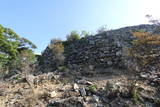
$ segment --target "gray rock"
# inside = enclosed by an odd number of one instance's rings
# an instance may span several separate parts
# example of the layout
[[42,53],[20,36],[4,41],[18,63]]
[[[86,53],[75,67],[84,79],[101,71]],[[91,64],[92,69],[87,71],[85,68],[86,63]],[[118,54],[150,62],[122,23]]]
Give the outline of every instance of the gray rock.
[[77,83],[87,85],[93,85],[93,83],[84,79],[80,80],[78,80]]
[[145,107],[153,107],[153,104],[149,102],[146,102],[145,105]]
[[34,82],[35,76],[34,76],[30,74],[31,75],[27,75],[26,78],[27,81],[33,84]]
[[95,102],[99,102],[99,97],[95,95],[93,95],[93,99]]
[[69,97],[71,98],[61,99],[57,100],[59,99],[52,100],[54,101],[51,100],[47,106],[48,107],[84,107],[83,98],[79,97]]
[[86,96],[86,91],[84,85],[81,89],[80,87],[80,92],[82,97]]
[[141,74],[140,72],[140,76],[143,78],[148,78],[149,76],[149,74],[147,73],[142,72]]

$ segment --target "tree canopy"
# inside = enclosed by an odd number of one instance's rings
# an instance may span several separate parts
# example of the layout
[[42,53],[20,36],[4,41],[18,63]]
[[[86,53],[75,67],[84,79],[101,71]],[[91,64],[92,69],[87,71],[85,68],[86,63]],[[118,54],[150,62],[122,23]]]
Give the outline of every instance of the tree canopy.
[[12,29],[3,27],[4,26],[0,25],[0,63],[2,64],[6,63],[5,64],[9,62],[11,60],[15,59],[20,55],[20,51],[25,49],[26,50],[31,50],[31,51],[37,47],[30,41],[25,38],[20,37],[19,35],[15,33]]

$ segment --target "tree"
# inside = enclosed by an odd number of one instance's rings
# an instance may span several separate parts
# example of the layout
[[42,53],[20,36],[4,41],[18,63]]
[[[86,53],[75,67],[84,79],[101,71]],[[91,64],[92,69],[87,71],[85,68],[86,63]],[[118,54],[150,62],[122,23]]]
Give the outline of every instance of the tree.
[[153,15],[146,15],[146,16],[149,20],[149,22],[154,24],[160,26],[160,20],[159,19],[155,19],[151,16]]
[[30,54],[33,54],[33,49],[37,48],[36,47],[33,43],[25,38],[22,38],[13,31],[12,29],[3,27],[4,26],[0,25],[0,60],[1,66],[6,67],[8,67],[14,59],[14,61],[18,61],[16,60],[19,59],[21,51],[24,50],[30,50]]

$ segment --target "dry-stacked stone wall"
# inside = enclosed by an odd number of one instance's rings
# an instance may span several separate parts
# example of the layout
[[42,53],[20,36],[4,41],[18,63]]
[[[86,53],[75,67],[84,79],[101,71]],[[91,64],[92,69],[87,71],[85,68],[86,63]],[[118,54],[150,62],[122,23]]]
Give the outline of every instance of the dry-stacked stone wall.
[[[129,60],[128,59],[126,55],[127,51],[127,48],[131,47],[133,39],[135,39],[133,35],[132,37],[132,32],[141,31],[146,31],[151,33],[155,33],[157,30],[157,26],[155,25],[137,25],[139,26],[134,26],[122,28],[114,30],[107,31],[97,34],[93,36],[89,36],[81,39],[72,43],[65,45],[65,64],[68,65],[79,65],[84,64],[101,65],[110,66],[123,67],[127,67],[130,65],[137,67],[136,66],[134,63]],[[46,67],[54,67],[55,62],[53,58],[52,59],[52,54],[48,51],[51,51],[47,48],[43,53],[42,56],[44,60],[43,63],[45,67],[46,64]]]

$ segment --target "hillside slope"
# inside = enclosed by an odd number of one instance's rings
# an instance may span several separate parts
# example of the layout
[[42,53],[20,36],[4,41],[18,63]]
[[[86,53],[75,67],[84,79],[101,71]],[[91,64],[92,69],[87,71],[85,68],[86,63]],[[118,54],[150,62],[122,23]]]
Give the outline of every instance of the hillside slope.
[[[115,30],[106,31],[95,35],[85,37],[80,39],[73,42],[63,41],[60,42],[60,47],[64,44],[64,51],[60,50],[64,56],[64,62],[61,64],[57,64],[56,54],[50,46],[47,47],[39,58],[37,63],[30,68],[35,72],[27,71],[31,73],[27,74],[26,72],[18,72],[13,75],[14,76],[1,78],[0,85],[0,103],[1,107],[160,107],[160,67],[159,63],[160,59],[160,51],[158,46],[152,48],[157,53],[155,59],[151,61],[143,71],[139,67],[136,61],[127,54],[130,48],[132,49],[134,40],[138,40],[133,36],[133,32],[149,32],[155,34],[160,34],[157,31],[157,26],[153,25],[137,25],[139,26],[134,26],[122,28]],[[58,46],[54,44],[50,45]],[[60,57],[62,54],[58,54]],[[145,57],[146,59],[149,57]]]

